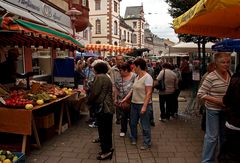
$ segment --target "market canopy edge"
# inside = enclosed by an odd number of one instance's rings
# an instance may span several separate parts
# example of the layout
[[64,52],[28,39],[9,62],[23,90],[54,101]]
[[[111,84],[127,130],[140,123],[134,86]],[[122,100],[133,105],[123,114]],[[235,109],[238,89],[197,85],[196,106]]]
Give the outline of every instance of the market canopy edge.
[[173,26],[176,33],[188,34],[218,37],[240,38],[240,0],[200,0],[199,2],[186,12],[173,20]]
[[17,31],[23,31],[27,33],[31,33],[40,34],[47,36],[51,38],[57,38],[70,44],[72,44],[81,48],[84,48],[84,46],[79,42],[72,37],[68,35],[49,28],[44,26],[33,23],[18,19],[19,20],[14,20],[8,17],[2,18],[1,16],[0,18],[0,25],[1,23],[0,29],[4,30]]

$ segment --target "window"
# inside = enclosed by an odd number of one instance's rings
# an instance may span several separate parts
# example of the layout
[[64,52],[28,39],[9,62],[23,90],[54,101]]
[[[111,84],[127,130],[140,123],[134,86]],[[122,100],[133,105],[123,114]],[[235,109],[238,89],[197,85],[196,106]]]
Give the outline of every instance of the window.
[[123,38],[126,42],[126,31],[124,31],[124,35]]
[[101,22],[98,18],[95,23],[96,25],[95,24],[96,30],[96,34],[101,34]]
[[114,1],[114,12],[117,12],[118,11],[117,7],[118,9],[118,5],[116,1]]
[[127,42],[129,42],[129,36],[130,38],[129,32],[127,32]]
[[137,35],[135,34],[133,34],[132,42],[135,43],[137,43]]
[[87,0],[82,0],[82,6],[87,6]]
[[95,10],[101,10],[101,0],[95,0]]
[[83,38],[87,40],[88,40],[88,30],[84,30],[83,33]]
[[133,22],[133,28],[136,28],[137,26],[137,22]]
[[119,31],[120,40],[122,39],[122,35],[121,37],[122,33],[122,30],[120,28]]
[[142,35],[142,44],[144,44],[144,35]]
[[114,35],[117,35],[118,33],[118,26],[117,21],[114,21]]

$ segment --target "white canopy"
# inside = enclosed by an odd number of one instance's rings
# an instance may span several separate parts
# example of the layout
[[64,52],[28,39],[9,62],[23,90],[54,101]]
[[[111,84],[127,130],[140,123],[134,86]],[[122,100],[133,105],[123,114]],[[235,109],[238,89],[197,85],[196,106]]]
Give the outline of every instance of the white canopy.
[[[185,53],[194,52],[198,52],[198,45],[195,43],[191,42],[185,43],[186,42],[181,42],[177,44],[171,47],[170,47],[169,51],[170,49],[170,54],[173,53]],[[210,42],[209,42],[205,44],[206,52],[212,52],[212,48],[211,50],[212,45],[214,45],[214,43]]]
[[167,58],[168,57],[186,57],[190,55],[187,53],[169,53],[171,54],[166,53],[165,54],[161,54],[161,57]]

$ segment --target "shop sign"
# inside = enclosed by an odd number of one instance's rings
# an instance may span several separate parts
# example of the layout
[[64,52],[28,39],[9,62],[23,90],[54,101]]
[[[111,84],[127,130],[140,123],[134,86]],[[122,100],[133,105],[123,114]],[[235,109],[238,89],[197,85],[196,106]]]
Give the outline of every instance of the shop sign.
[[69,16],[48,5],[39,0],[4,0],[6,1],[17,6],[42,16],[54,21],[55,21],[63,25],[67,26],[71,28],[71,21]]

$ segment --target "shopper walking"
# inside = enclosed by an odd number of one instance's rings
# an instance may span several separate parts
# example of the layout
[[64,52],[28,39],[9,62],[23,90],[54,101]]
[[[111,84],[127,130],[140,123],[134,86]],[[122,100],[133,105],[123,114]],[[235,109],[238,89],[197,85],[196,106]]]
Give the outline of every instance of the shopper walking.
[[223,150],[222,149],[222,144],[224,140],[224,126],[225,122],[224,111],[225,107],[222,101],[228,87],[230,80],[229,68],[230,66],[230,54],[221,52],[214,54],[214,60],[216,65],[216,69],[212,72],[208,74],[199,89],[197,94],[199,98],[205,102],[206,110],[206,130],[204,140],[203,150],[202,157],[202,163],[215,163],[215,156],[216,148],[219,141],[219,151]]
[[[120,73],[119,68],[122,64],[124,61],[123,55],[117,55],[116,58],[116,65],[111,68],[110,71],[110,75],[113,85],[113,94],[115,97],[115,92],[117,92],[115,83],[117,82],[115,81],[120,81],[118,80],[122,78],[121,77]],[[117,106],[116,109],[116,124],[120,124],[121,114],[121,108],[120,110]],[[116,101],[115,102],[116,104]]]
[[178,88],[178,80],[176,75],[171,69],[171,65],[168,63],[164,63],[162,66],[163,68],[159,74],[157,78],[157,81],[163,80],[165,86],[165,90],[161,90],[159,91],[159,95],[160,111],[161,111],[159,120],[163,122],[170,119],[170,116],[173,116],[175,104],[175,92]]
[[120,104],[120,100],[121,102],[125,96],[129,93],[132,88],[132,86],[136,76],[136,74],[132,72],[131,71],[130,65],[128,63],[124,63],[119,67],[121,78],[121,79],[116,80],[115,84],[117,92],[116,91],[115,98],[115,106],[118,106],[118,109],[121,109],[121,129],[120,136],[123,137],[126,135],[127,131],[127,127],[129,123],[130,113],[131,105],[130,107],[130,102],[127,101],[127,102]]
[[[114,110],[114,106],[112,92],[112,83],[109,76],[107,75],[108,69],[108,68],[107,64],[103,62],[98,62],[94,67],[94,71],[96,75],[93,84],[92,89],[90,95],[88,99],[88,104],[92,104],[95,106],[96,110],[96,116],[98,124],[98,131],[101,149],[101,151],[97,157],[98,160],[102,160],[111,159],[112,157],[113,152],[112,145],[112,123]],[[101,103],[103,107],[101,111],[100,109],[101,105]],[[96,142],[99,140],[95,141]]]
[[134,63],[134,70],[137,75],[137,76],[134,82],[132,90],[129,93],[122,101],[123,102],[131,98],[131,111],[130,115],[131,137],[131,141],[132,145],[135,145],[137,140],[137,125],[140,118],[141,129],[142,127],[143,139],[143,144],[140,148],[141,150],[145,150],[151,147],[151,136],[150,115],[150,110],[152,106],[151,104],[151,100],[153,84],[153,80],[151,76],[146,72],[147,65],[145,60],[141,58],[137,58],[133,63]]

